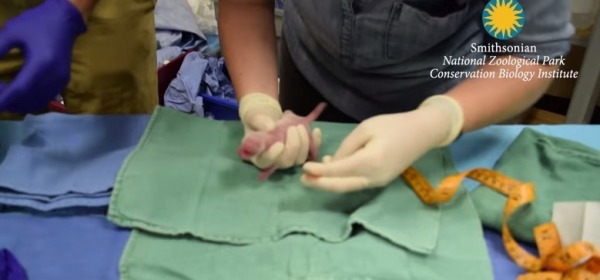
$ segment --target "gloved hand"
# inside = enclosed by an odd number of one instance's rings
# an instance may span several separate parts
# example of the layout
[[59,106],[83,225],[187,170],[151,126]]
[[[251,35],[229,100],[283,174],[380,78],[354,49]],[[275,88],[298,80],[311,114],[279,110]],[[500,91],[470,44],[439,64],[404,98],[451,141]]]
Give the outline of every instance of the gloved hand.
[[[302,164],[307,160],[309,149],[309,135],[305,128],[301,126],[293,126],[287,129],[286,141],[273,144],[268,150],[259,155],[252,158],[251,162],[260,169],[264,169],[274,165],[280,169],[289,168],[293,166]],[[239,110],[240,118],[244,126],[245,134],[244,138],[252,131],[270,131],[274,130],[283,114],[280,106],[277,100],[265,94],[259,93],[252,93],[244,96],[240,101],[240,108]],[[316,129],[310,134],[316,143],[320,143],[321,139],[321,135],[320,130]]]
[[463,114],[461,106],[453,99],[444,95],[439,95],[426,99],[419,108],[410,112],[377,116],[366,120],[357,126],[345,139],[333,157],[329,156],[324,157],[323,162],[308,162],[303,167],[305,173],[301,180],[307,186],[334,192],[348,192],[368,188],[385,186],[397,177],[417,160],[433,148],[445,146],[453,142],[460,132],[463,124]]
[[7,54],[12,48],[19,48],[23,51],[25,58],[25,63],[15,79],[9,83],[0,83],[0,112],[5,111],[17,113],[28,113],[37,112],[46,108],[49,102],[58,96],[68,83],[70,78],[70,67],[74,43],[76,38],[86,31],[86,25],[80,11],[67,0],[46,0],[45,2],[33,8],[6,22],[4,26],[0,31],[0,58]]

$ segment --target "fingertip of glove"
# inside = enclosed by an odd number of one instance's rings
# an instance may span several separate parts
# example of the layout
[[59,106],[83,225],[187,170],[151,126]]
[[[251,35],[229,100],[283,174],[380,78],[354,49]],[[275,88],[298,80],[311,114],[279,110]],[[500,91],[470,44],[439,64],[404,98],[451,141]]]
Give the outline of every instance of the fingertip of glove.
[[312,174],[306,173],[301,176],[300,180],[303,185],[307,187],[315,187],[315,183],[318,179],[320,177]]
[[320,128],[314,128],[312,132],[313,139],[314,138],[321,138],[322,136],[322,132]]
[[322,175],[320,171],[321,168],[320,168],[322,164],[317,162],[305,162],[302,167],[305,173],[310,174],[313,176],[318,176]]
[[251,161],[257,167],[262,169],[276,164],[277,160],[283,152],[285,147],[282,142],[277,142],[272,145],[265,151],[257,156],[253,157]]

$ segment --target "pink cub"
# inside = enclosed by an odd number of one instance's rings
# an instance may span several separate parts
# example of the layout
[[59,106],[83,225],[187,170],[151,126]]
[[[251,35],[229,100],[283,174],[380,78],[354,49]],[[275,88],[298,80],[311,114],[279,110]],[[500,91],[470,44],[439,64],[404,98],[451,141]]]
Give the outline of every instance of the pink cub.
[[[288,110],[284,112],[283,116],[278,122],[275,129],[270,132],[259,131],[253,132],[246,137],[241,144],[238,150],[238,155],[245,160],[249,160],[253,157],[269,149],[269,147],[277,142],[282,141],[285,143],[285,139],[287,134],[287,129],[291,126],[295,126],[300,125],[304,126],[309,135],[309,160],[313,161],[318,159],[318,149],[317,144],[312,138],[310,131],[310,124],[317,119],[326,107],[326,103],[323,102],[318,104],[312,112],[305,117],[299,116]],[[264,170],[259,175],[259,179],[264,180],[268,179],[278,167],[272,166]]]

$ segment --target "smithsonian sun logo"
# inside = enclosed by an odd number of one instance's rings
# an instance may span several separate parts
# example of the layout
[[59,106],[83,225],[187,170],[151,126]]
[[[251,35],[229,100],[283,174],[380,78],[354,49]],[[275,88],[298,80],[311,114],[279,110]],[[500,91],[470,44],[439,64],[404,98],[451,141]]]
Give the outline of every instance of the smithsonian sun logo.
[[482,19],[484,27],[488,34],[497,39],[502,40],[508,40],[518,35],[522,30],[525,23],[525,13],[521,4],[516,1],[518,0],[491,0],[485,7],[483,12]]

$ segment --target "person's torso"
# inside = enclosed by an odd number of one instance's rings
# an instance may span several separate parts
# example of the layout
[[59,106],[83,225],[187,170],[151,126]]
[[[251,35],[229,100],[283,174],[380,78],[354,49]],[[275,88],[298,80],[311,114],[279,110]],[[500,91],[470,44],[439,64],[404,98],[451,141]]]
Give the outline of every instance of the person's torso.
[[[482,55],[470,52],[470,43],[479,43],[484,39],[481,27],[481,12],[485,2],[481,0],[348,0],[302,0],[298,1],[286,1],[284,31],[291,54],[298,67],[315,88],[321,92],[332,103],[351,116],[361,119],[377,114],[409,110],[430,95],[442,93],[457,83],[456,79],[434,79],[430,77],[431,70],[435,68],[448,70],[449,65],[444,65],[444,56],[476,57]],[[458,70],[470,70],[474,67],[452,66]]]

